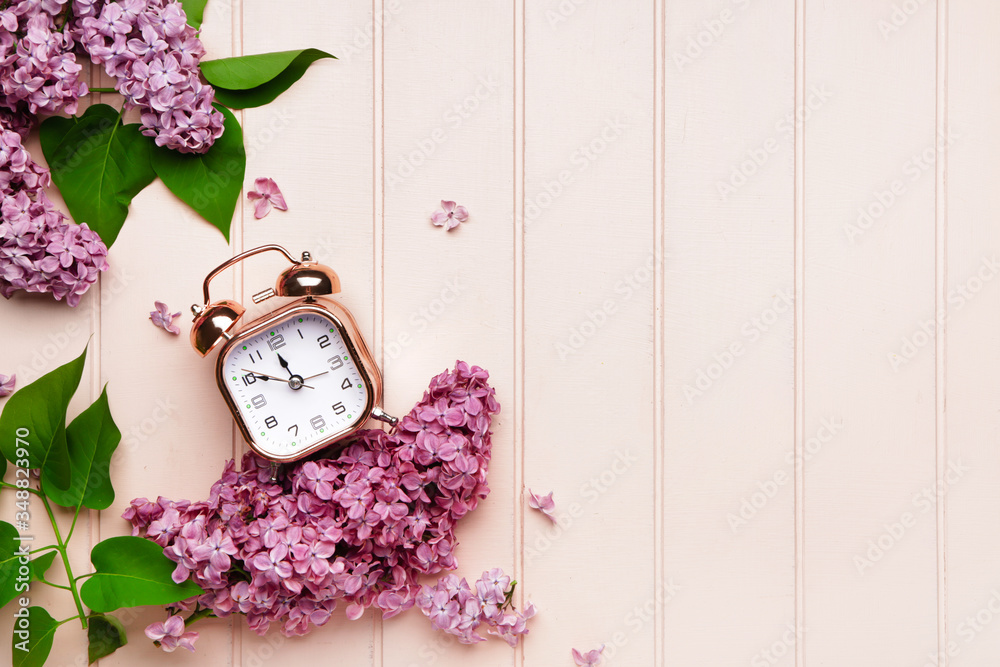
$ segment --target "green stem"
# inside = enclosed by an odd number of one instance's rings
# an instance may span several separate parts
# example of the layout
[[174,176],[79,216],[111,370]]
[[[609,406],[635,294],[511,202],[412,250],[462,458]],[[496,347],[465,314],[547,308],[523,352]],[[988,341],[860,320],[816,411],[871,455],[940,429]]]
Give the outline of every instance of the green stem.
[[56,548],[61,556],[70,586],[70,590],[72,594],[78,611],[78,615],[83,629],[87,629],[86,613],[83,606],[72,570],[71,564],[68,555],[66,543],[63,539],[53,512],[47,498],[43,495],[41,497],[57,540],[57,544]]
[[28,491],[28,492],[40,497],[42,497],[41,492],[31,487],[23,488],[18,487],[14,484],[9,483],[0,481],[0,488],[6,487],[11,489]]
[[43,578],[38,578],[37,581],[48,586],[65,590],[69,591],[73,590],[69,586],[65,586],[53,583],[48,581]]
[[186,627],[206,617],[214,616],[211,608],[197,608],[189,617],[185,619],[185,627]]
[[116,93],[118,92],[115,88],[99,87],[95,87],[93,88],[89,88],[89,93]]
[[81,506],[78,505],[75,510],[73,519],[71,525],[70,529],[66,537],[65,542],[68,543],[71,539],[80,514]]
[[49,552],[47,551],[57,550],[57,545],[49,545],[44,547],[43,547],[29,551],[29,555],[32,555],[40,553]]

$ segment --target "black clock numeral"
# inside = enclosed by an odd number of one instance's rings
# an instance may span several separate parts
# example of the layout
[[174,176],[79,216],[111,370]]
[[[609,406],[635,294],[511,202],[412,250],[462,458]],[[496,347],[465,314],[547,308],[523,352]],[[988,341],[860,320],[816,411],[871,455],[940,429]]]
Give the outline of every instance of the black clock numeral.
[[320,336],[317,340],[321,349],[325,348],[331,345],[331,343],[328,335],[324,334],[325,335]]
[[318,430],[326,426],[325,419],[321,415],[317,415],[310,420],[310,424],[314,430]]
[[304,337],[300,329],[297,329],[297,331],[300,337],[300,339],[304,339]]
[[345,390],[350,389],[352,385],[352,380],[351,382],[350,378],[345,378],[341,386],[342,389]]
[[337,415],[343,414],[346,410],[346,408],[342,402],[337,402],[331,407]]
[[268,345],[271,351],[275,351],[285,345],[285,342],[282,335],[278,334],[268,339]]
[[338,356],[328,359],[328,362],[331,366],[331,370],[337,370],[341,368],[344,364],[343,359],[339,356]]
[[251,403],[253,407],[258,409],[263,407],[268,403],[262,393],[251,398]]
[[243,376],[242,375],[242,380],[245,386],[249,386],[257,381],[257,377],[253,373],[249,373]]
[[274,428],[278,423],[277,419],[273,415],[264,420],[265,425],[269,428]]
[[[256,351],[252,351],[251,351],[249,356],[251,361],[256,364],[258,358],[259,359],[262,360],[262,354],[263,353],[258,350]],[[254,359],[254,353],[256,352],[257,356],[257,359]]]
[[293,431],[294,428],[293,437],[297,436],[298,431],[298,427],[296,423],[295,425],[293,425],[286,430],[291,431]]

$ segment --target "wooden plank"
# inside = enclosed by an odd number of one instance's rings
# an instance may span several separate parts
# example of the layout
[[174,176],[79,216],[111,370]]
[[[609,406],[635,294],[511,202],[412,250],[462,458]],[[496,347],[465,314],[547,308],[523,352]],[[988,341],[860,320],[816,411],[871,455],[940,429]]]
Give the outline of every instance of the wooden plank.
[[[232,457],[233,424],[214,380],[214,356],[202,360],[189,344],[190,305],[202,302],[202,282],[209,271],[230,256],[230,246],[216,228],[200,218],[157,180],[134,200],[127,221],[108,257],[123,277],[116,283],[103,280],[100,338],[103,381],[107,382],[111,409],[124,436],[110,468],[116,486],[116,502],[100,515],[100,525],[94,540],[131,533],[131,527],[119,517],[131,500],[138,497],[198,500],[207,499],[211,485],[220,477],[226,460]],[[130,645],[102,661],[101,665],[168,664],[173,657],[156,647],[142,634],[146,625],[167,618],[162,608],[148,607],[116,611],[129,632]],[[209,59],[233,55],[233,3],[220,3],[206,13],[202,37]],[[195,629],[201,634],[197,647],[199,660],[221,665],[232,664],[232,620],[203,620]],[[177,338],[151,324],[147,317],[158,299],[182,315],[175,322],[182,330]],[[213,299],[233,296],[234,276],[225,276],[213,282]],[[102,101],[112,104],[120,103],[120,95],[102,95]],[[113,82],[101,71],[101,86],[113,86]],[[90,567],[86,553],[81,553],[85,571]],[[135,110],[129,120],[138,121]]]
[[[995,379],[1000,365],[1000,353],[990,337],[1000,321],[1000,232],[995,221],[1000,198],[993,184],[1000,173],[995,160],[1000,144],[995,119],[1000,108],[1000,93],[993,64],[1000,56],[1000,47],[985,28],[1000,21],[1000,8],[993,4],[948,2],[939,35],[946,30],[946,112],[938,125],[945,125],[954,142],[940,158],[946,168],[945,181],[938,184],[939,198],[943,195],[945,246],[945,306],[946,414],[943,464],[938,471],[941,494],[938,504],[945,517],[942,529],[945,545],[943,566],[946,639],[940,648],[951,664],[987,664],[1000,651],[1000,595],[989,554],[996,552],[996,537],[986,527],[1000,516],[1000,493],[993,474],[1000,462],[994,443],[1000,424],[997,408],[1000,397]],[[930,654],[934,646],[921,646]]]
[[[935,480],[935,354],[932,345],[903,367],[895,369],[892,355],[904,337],[916,337],[935,310],[935,179],[933,166],[922,168],[915,155],[935,146],[935,14],[929,7],[912,17],[900,32],[884,35],[880,23],[888,13],[884,6],[855,2],[833,6],[808,0],[805,4],[805,89],[826,88],[831,98],[805,132],[805,285],[804,306],[805,430],[809,435],[825,420],[844,424],[834,441],[805,465],[804,615],[806,662],[818,664],[890,664],[902,659],[919,664],[919,652],[937,633],[936,519],[914,497]],[[843,49],[846,39],[851,43],[849,57]]]
[[[761,664],[766,655],[789,666],[795,649],[793,436],[794,248],[795,23],[793,3],[762,4],[722,1],[696,4],[667,3],[665,38],[665,327],[664,578],[681,587],[664,609],[666,664]],[[718,641],[721,627],[727,639]]]
[[[372,40],[366,37],[374,30],[372,3],[358,1],[337,3],[333,17],[330,3],[319,0],[300,0],[283,5],[281,12],[255,2],[242,4],[242,53],[249,54],[313,47],[327,51],[340,59],[315,62],[300,81],[271,104],[243,112],[248,159],[245,187],[249,191],[257,177],[272,177],[281,188],[290,209],[286,212],[272,210],[265,219],[255,220],[253,207],[245,200],[242,212],[242,250],[269,243],[280,243],[296,256],[306,251],[338,272],[344,291],[335,297],[353,313],[366,340],[372,341],[377,303],[373,294],[373,117]],[[284,640],[275,629],[262,638],[242,628],[242,665],[269,664],[334,655],[346,665],[373,665],[373,618],[370,613],[354,623],[345,618],[342,604],[325,627],[314,629],[308,638]],[[287,261],[272,253],[253,259],[242,268],[242,303],[248,305],[248,316],[273,308],[276,301],[268,301],[251,308],[251,295],[272,285]]]
[[[499,567],[514,575],[515,520],[513,417],[514,407],[513,312],[513,93],[512,7],[510,3],[480,3],[474,8],[458,0],[419,4],[385,1],[386,10],[395,4],[400,8],[384,31],[384,113],[382,191],[384,237],[381,255],[383,314],[382,351],[386,376],[386,405],[391,414],[405,414],[420,397],[430,378],[462,359],[487,369],[503,409],[494,428],[492,459],[489,472],[490,496],[457,525],[459,574],[474,582],[484,570]],[[514,652],[498,638],[473,648],[461,647],[455,638],[436,631],[418,610],[383,623],[382,656],[385,665],[514,665]],[[443,199],[456,201],[470,210],[470,220],[451,232],[432,225],[429,217]]]
[[554,525],[524,505],[524,591],[541,610],[533,628],[539,639],[524,646],[525,665],[569,664],[571,647],[587,651],[604,643],[606,664],[653,664],[656,623],[635,618],[634,610],[655,595],[654,490],[654,385],[654,180],[654,5],[648,2],[588,3],[525,3],[524,53],[524,187],[520,213],[524,222],[524,484],[537,492],[553,491],[561,525]]

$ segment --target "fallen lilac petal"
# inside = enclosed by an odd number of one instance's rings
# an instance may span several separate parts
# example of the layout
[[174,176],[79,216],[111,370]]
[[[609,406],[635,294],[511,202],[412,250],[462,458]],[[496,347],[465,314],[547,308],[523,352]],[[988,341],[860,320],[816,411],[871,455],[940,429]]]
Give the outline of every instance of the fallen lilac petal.
[[14,392],[16,384],[16,375],[13,374],[8,376],[0,374],[0,397],[8,396]]
[[601,663],[601,655],[605,647],[603,643],[599,649],[595,649],[583,654],[575,648],[571,650],[574,661],[578,667],[595,667]]
[[178,326],[173,324],[173,320],[182,314],[179,312],[171,314],[168,307],[163,302],[155,301],[155,310],[150,312],[149,319],[157,326],[175,335],[179,335],[181,332]]
[[553,492],[543,495],[538,495],[529,489],[527,491],[529,496],[528,503],[530,508],[540,511],[553,523],[557,523],[557,519],[554,513],[555,507],[553,497]]

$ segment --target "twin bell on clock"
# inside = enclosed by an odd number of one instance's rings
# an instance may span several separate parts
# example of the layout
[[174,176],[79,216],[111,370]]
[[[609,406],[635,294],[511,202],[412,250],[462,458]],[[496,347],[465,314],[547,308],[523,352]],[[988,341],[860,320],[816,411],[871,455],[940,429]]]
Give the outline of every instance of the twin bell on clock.
[[[383,412],[379,405],[382,397],[382,376],[349,310],[328,297],[341,291],[339,278],[331,268],[313,261],[307,252],[298,261],[281,246],[270,244],[242,252],[210,271],[203,284],[204,304],[191,306],[195,316],[191,332],[192,345],[203,358],[221,345],[216,364],[217,384],[246,442],[256,452],[276,464],[297,460],[337,443],[343,443],[371,417],[394,425],[397,420]],[[292,264],[278,275],[276,286],[253,295],[254,304],[273,297],[289,297],[292,301],[248,323],[240,323],[246,308],[232,299],[211,301],[208,284],[222,271],[247,258],[265,252],[279,252]]]

